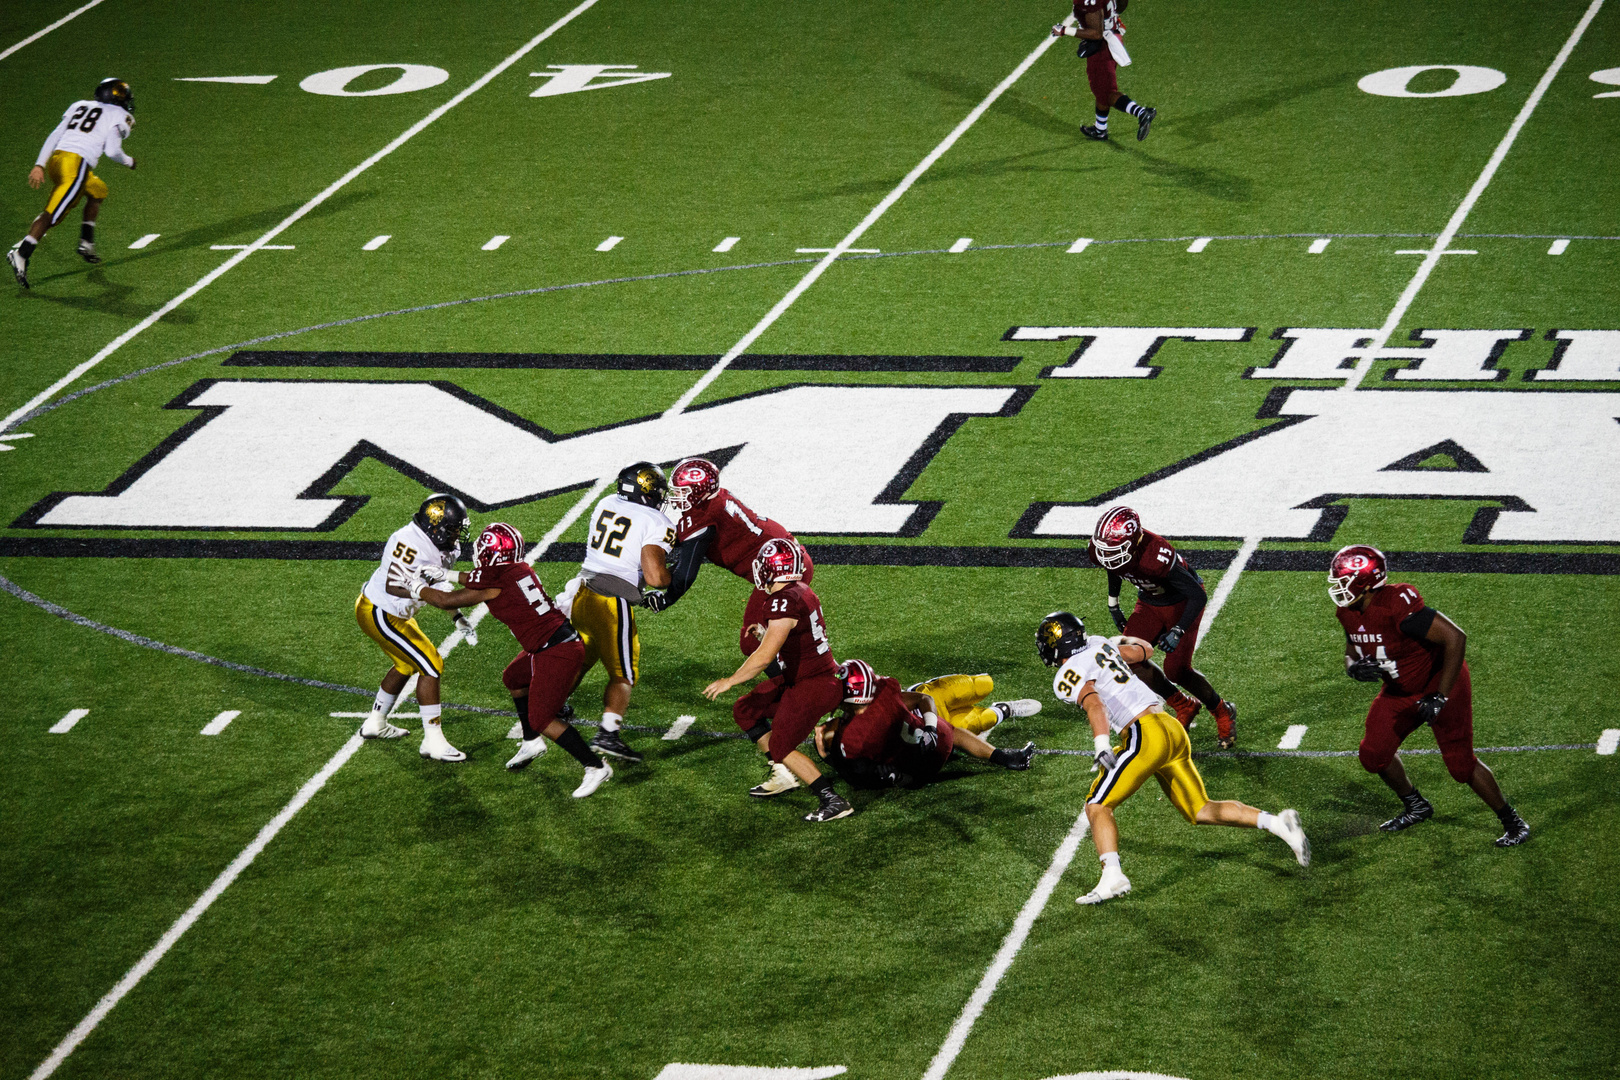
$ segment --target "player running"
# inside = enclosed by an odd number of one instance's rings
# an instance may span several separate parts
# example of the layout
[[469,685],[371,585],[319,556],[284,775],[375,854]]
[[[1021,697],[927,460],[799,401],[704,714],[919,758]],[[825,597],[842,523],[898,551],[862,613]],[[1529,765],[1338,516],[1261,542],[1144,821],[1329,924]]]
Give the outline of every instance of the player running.
[[1052,29],[1053,36],[1073,36],[1080,39],[1077,55],[1086,60],[1088,80],[1095,99],[1095,124],[1081,127],[1081,133],[1088,139],[1105,142],[1108,138],[1108,117],[1111,109],[1126,111],[1138,120],[1137,141],[1144,141],[1157,114],[1156,109],[1143,105],[1120,93],[1117,83],[1117,67],[1131,63],[1122,41],[1126,29],[1118,16],[1126,9],[1128,0],[1073,0],[1073,13],[1078,25],[1070,28],[1058,23]]
[[33,253],[49,229],[58,224],[82,196],[86,199],[77,251],[84,260],[93,264],[102,262],[95,249],[95,230],[101,206],[109,194],[107,186],[93,171],[103,154],[133,170],[137,161],[121,148],[134,126],[132,90],[126,81],[111,78],[102,81],[94,91],[93,99],[74,102],[64,113],[61,121],[45,142],[28,177],[28,183],[37,190],[48,176],[53,186],[44,211],[34,220],[27,235],[8,251],[6,257],[19,284],[28,289],[27,268]]
[[[470,537],[468,513],[460,498],[443,493],[428,496],[408,524],[392,534],[384,545],[380,564],[365,584],[354,608],[359,627],[381,647],[394,664],[383,679],[371,710],[359,733],[365,738],[393,739],[410,733],[388,721],[388,715],[413,672],[418,678],[416,694],[424,724],[420,755],[444,762],[463,762],[467,755],[449,744],[441,729],[440,680],[444,664],[433,642],[421,630],[414,617],[424,602],[408,588],[420,569],[449,570],[461,556],[460,543]],[[476,644],[470,623],[458,615],[456,624],[468,634],[469,643]]]
[[819,801],[818,808],[804,817],[813,823],[833,820],[853,814],[853,806],[834,790],[830,781],[798,747],[820,718],[840,706],[845,692],[831,651],[819,598],[802,580],[806,565],[802,550],[794,540],[773,537],[760,546],[751,571],[756,586],[747,603],[739,643],[747,659],[732,675],[710,683],[702,692],[710,700],[762,674],[773,661],[780,661],[782,672],[761,682],[733,704],[733,716],[739,727],[768,755],[772,768],[771,776],[748,792],[754,797],[772,797],[807,783]]
[[[756,513],[720,485],[720,469],[711,461],[698,457],[690,457],[677,462],[671,472],[665,511],[676,523],[676,547],[671,560],[672,574],[667,590],[648,592],[645,606],[660,611],[677,601],[692,586],[705,558],[746,580],[751,580],[754,559],[765,539],[795,540],[790,532],[778,523]],[[814,563],[801,545],[804,559],[804,582],[807,586],[814,577]]]
[[[1096,904],[1129,892],[1132,886],[1120,867],[1115,810],[1152,776],[1189,823],[1263,829],[1288,843],[1301,867],[1310,865],[1310,847],[1295,810],[1287,808],[1275,816],[1237,801],[1211,801],[1192,758],[1186,731],[1165,709],[1165,702],[1132,672],[1129,665],[1146,658],[1147,648],[1138,643],[1086,635],[1082,620],[1067,611],[1049,614],[1037,628],[1037,650],[1045,665],[1057,668],[1053,692],[1061,700],[1084,708],[1093,734],[1097,774],[1084,805],[1102,865],[1102,875],[1097,887],[1077,899],[1080,904]],[[1122,734],[1121,746],[1112,746],[1110,731]]]
[[[988,709],[978,709],[976,697],[953,713],[941,698],[927,692],[903,691],[893,677],[878,677],[867,661],[848,660],[838,669],[844,692],[844,708],[834,717],[816,726],[815,743],[818,752],[850,786],[861,788],[919,787],[935,777],[956,750],[1016,772],[1028,769],[1035,749],[1032,741],[1019,750],[998,749],[957,721],[983,722],[975,713],[990,713],[999,720],[1002,707],[1026,702],[999,702]],[[933,682],[957,686],[974,676],[947,676]],[[1034,715],[1040,703],[1029,701],[1035,708],[1017,715]]]
[[641,762],[642,756],[625,742],[620,732],[632,689],[639,676],[639,640],[634,611],[644,600],[643,586],[661,588],[670,584],[666,558],[675,540],[671,522],[659,508],[667,489],[665,476],[655,464],[643,461],[625,467],[618,475],[616,493],[600,500],[589,518],[587,548],[580,574],[566,585],[560,604],[584,642],[586,672],[599,660],[608,675],[601,724],[590,744],[596,751],[631,762]]
[[1506,831],[1494,843],[1499,847],[1516,846],[1529,838],[1529,827],[1504,797],[1490,769],[1474,755],[1470,672],[1465,660],[1466,634],[1446,616],[1427,606],[1413,585],[1387,583],[1387,558],[1376,547],[1350,544],[1334,555],[1329,570],[1329,593],[1346,636],[1345,671],[1354,680],[1383,683],[1368,712],[1358,757],[1364,769],[1377,775],[1403,800],[1403,811],[1380,826],[1386,832],[1402,831],[1433,816],[1433,808],[1410,781],[1397,754],[1403,739],[1425,723],[1430,725],[1451,778],[1470,787],[1497,815]]
[[586,652],[578,634],[547,593],[536,572],[523,558],[524,542],[517,528],[499,521],[486,526],[473,546],[474,570],[453,575],[458,588],[448,593],[427,587],[450,577],[442,568],[428,566],[415,573],[407,588],[412,598],[446,610],[487,603],[490,614],[507,626],[522,648],[502,673],[502,681],[512,696],[524,737],[516,755],[506,763],[507,770],[521,770],[547,750],[544,736],[550,736],[584,767],[584,777],[572,797],[586,798],[612,776],[612,770],[558,714],[585,667]]
[[[1208,598],[1203,580],[1164,537],[1144,529],[1134,509],[1117,504],[1102,513],[1087,548],[1091,560],[1108,571],[1108,612],[1116,627],[1124,634],[1150,643],[1165,654],[1162,672],[1147,656],[1131,665],[1133,672],[1168,702],[1184,727],[1190,726],[1202,703],[1216,717],[1218,746],[1227,750],[1236,745],[1236,707],[1217,693],[1203,674],[1191,666],[1201,620]],[[1119,605],[1121,581],[1128,581],[1138,589],[1135,607],[1127,619]],[[1173,682],[1191,691],[1196,698],[1176,690]]]

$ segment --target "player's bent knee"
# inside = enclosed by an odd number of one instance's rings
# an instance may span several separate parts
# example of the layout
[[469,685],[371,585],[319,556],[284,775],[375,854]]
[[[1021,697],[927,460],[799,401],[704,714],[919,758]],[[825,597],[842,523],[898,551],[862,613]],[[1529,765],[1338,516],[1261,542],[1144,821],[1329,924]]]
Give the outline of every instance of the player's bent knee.
[[1465,759],[1448,757],[1444,759],[1449,774],[1457,783],[1466,784],[1471,782],[1478,763],[1477,757],[1471,754]]
[[1365,741],[1359,746],[1358,757],[1361,765],[1365,771],[1376,774],[1381,772],[1393,762],[1394,753],[1372,748]]

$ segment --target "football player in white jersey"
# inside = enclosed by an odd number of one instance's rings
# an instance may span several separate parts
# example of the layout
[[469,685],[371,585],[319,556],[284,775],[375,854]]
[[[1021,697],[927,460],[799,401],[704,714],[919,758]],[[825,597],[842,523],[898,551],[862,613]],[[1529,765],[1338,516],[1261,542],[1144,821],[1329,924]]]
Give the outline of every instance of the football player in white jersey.
[[674,523],[659,509],[668,488],[664,474],[655,464],[643,461],[625,467],[617,476],[617,492],[601,500],[588,518],[586,552],[580,574],[569,582],[558,602],[586,644],[584,674],[600,659],[608,677],[601,726],[589,745],[598,752],[635,763],[643,758],[622,739],[621,726],[639,670],[639,641],[634,612],[643,600],[642,588],[663,588],[671,582],[665,559],[674,544]]
[[38,189],[48,176],[53,187],[44,211],[35,219],[27,235],[6,253],[19,285],[28,288],[27,267],[34,250],[49,229],[57,224],[82,197],[87,197],[77,252],[90,264],[102,262],[95,249],[95,228],[101,205],[108,195],[107,186],[93,171],[103,154],[134,170],[137,161],[121,148],[133,129],[133,95],[127,81],[106,78],[96,87],[93,100],[76,101],[64,112],[61,122],[46,140],[28,177],[29,185]]
[[[418,678],[416,693],[424,726],[420,755],[448,763],[464,761],[467,755],[449,744],[441,729],[440,680],[444,664],[435,646],[413,618],[424,602],[410,598],[409,586],[421,567],[450,570],[461,556],[461,542],[471,537],[467,509],[459,498],[445,493],[428,496],[409,523],[392,534],[385,544],[379,566],[365,584],[354,608],[359,627],[381,647],[394,664],[382,681],[371,712],[361,727],[361,737],[392,739],[409,733],[388,721],[387,716],[413,672]],[[477,642],[470,623],[458,614],[456,622],[472,645]]]
[[[1053,692],[1061,700],[1084,709],[1093,734],[1097,773],[1084,806],[1103,868],[1099,884],[1076,902],[1093,905],[1129,892],[1131,885],[1120,866],[1114,810],[1149,779],[1155,777],[1167,796],[1190,824],[1259,828],[1282,838],[1293,850],[1300,865],[1309,866],[1310,848],[1296,811],[1287,808],[1274,816],[1237,801],[1212,801],[1192,760],[1188,735],[1160,697],[1131,672],[1131,664],[1144,662],[1152,649],[1139,639],[1087,636],[1081,619],[1063,610],[1046,616],[1037,630],[1037,649],[1045,665],[1057,668]],[[1123,736],[1120,746],[1111,745],[1114,731]]]

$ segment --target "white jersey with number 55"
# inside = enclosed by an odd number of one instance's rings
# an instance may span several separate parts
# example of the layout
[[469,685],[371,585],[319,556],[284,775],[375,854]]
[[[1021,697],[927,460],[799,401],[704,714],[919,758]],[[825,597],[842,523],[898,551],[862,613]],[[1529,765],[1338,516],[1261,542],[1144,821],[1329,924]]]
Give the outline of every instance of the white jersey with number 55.
[[1165,701],[1132,673],[1129,666],[1109,639],[1092,635],[1087,637],[1085,647],[1070,657],[1058,670],[1054,679],[1054,693],[1061,700],[1078,706],[1083,686],[1090,681],[1101,699],[1111,731],[1120,732],[1144,712],[1164,710]]
[[666,553],[672,548],[675,538],[673,523],[660,509],[639,504],[614,493],[599,502],[587,522],[586,551],[582,566],[583,576],[606,575],[619,579],[638,591],[642,583],[641,554],[643,547],[650,545],[661,548]]
[[390,584],[404,585],[417,569],[425,565],[451,569],[459,556],[459,549],[448,553],[440,551],[429,537],[412,521],[394,533],[386,540],[379,566],[364,585],[363,593],[376,607],[398,618],[411,619],[422,606],[423,602],[389,594],[386,587]]

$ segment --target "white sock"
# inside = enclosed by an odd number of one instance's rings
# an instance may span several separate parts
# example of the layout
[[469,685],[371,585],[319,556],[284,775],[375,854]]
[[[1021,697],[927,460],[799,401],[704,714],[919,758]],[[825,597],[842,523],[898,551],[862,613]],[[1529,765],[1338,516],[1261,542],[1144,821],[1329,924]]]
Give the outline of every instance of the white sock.
[[397,700],[397,694],[391,694],[379,689],[374,700],[372,712],[383,717],[387,715]]
[[421,705],[420,710],[420,716],[424,725],[424,730],[428,727],[439,728],[442,705],[434,704],[432,705]]
[[1280,835],[1279,826],[1280,824],[1275,816],[1262,810],[1258,816],[1256,827],[1261,830]]
[[1102,853],[1099,857],[1105,873],[1111,870],[1117,873],[1121,872],[1119,852],[1108,852]]
[[1100,131],[1106,131],[1108,127],[1108,116],[1104,113],[1098,113],[1095,117],[1095,126]]
[[601,723],[601,730],[611,732],[619,730],[623,719],[622,714],[604,711]]

